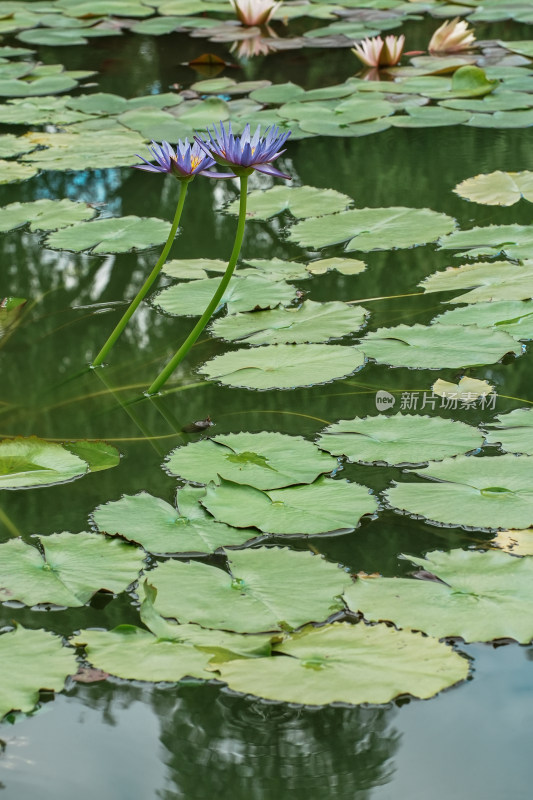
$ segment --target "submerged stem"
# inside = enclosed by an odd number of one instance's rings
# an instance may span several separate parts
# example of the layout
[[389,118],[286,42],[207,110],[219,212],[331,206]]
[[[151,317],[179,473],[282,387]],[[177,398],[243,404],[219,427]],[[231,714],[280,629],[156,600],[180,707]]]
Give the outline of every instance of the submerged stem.
[[179,364],[183,360],[206,326],[214,312],[217,308],[230,281],[235,268],[243,240],[246,217],[247,185],[248,175],[240,175],[240,199],[238,224],[233,248],[226,271],[213,297],[199,320],[185,341],[148,389],[146,393],[150,395],[158,392]]
[[180,183],[180,193],[174,218],[168,238],[164,248],[157,262],[136,296],[120,320],[104,345],[92,363],[93,367],[100,366],[117,340],[121,335],[127,324],[144,298],[157,277],[166,260],[174,240],[179,224],[186,196],[189,181],[183,180]]

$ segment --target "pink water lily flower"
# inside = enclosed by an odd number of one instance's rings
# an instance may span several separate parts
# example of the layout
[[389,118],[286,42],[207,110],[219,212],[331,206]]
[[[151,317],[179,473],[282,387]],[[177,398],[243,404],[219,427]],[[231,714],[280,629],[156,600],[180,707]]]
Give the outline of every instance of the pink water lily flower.
[[276,10],[281,4],[281,2],[272,2],[272,0],[230,0],[234,10],[240,22],[245,26],[260,26],[265,25],[269,21]]
[[405,35],[398,36],[390,35],[383,40],[380,36],[364,39],[360,44],[356,44],[352,51],[359,59],[362,63],[369,67],[392,66],[396,65],[400,60],[405,42]]
[[472,29],[468,29],[468,22],[457,17],[450,21],[447,20],[434,32],[428,45],[428,49],[431,54],[450,53],[456,53],[470,49],[473,45],[475,41],[475,35]]

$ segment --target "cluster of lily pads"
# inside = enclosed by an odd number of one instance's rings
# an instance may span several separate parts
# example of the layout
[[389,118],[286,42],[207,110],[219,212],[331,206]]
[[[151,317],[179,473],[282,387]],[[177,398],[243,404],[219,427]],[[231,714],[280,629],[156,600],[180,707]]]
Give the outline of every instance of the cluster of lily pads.
[[[468,677],[469,662],[441,639],[461,636],[466,642],[510,638],[526,644],[533,636],[530,614],[533,560],[496,551],[433,551],[424,559],[407,556],[412,563],[439,579],[391,578],[352,574],[314,553],[283,548],[285,537],[355,532],[362,518],[376,514],[378,499],[364,486],[337,477],[340,456],[365,464],[409,465],[414,473],[437,480],[401,482],[384,494],[384,503],[446,524],[520,528],[530,525],[532,510],[529,458],[533,453],[533,411],[520,409],[502,416],[486,431],[436,416],[398,414],[343,420],[325,428],[315,444],[300,437],[273,432],[225,434],[174,448],[162,466],[180,481],[175,506],[143,491],[96,507],[91,517],[92,532],[54,534],[27,542],[17,537],[0,546],[0,600],[32,606],[80,608],[98,591],[129,592],[143,627],[124,624],[110,631],[81,630],[64,642],[50,633],[18,627],[0,635],[0,651],[6,668],[0,689],[0,714],[34,708],[40,687],[59,691],[80,665],[75,652],[95,669],[126,679],[175,682],[187,677],[223,681],[232,689],[270,699],[316,705],[332,702],[387,702],[402,693],[424,698]],[[31,454],[24,439],[1,444],[2,469],[18,447],[17,480],[5,479],[1,488],[35,486],[49,477],[54,457],[59,480],[72,477],[57,451],[63,447],[33,440]],[[479,449],[485,437],[509,453],[529,453],[483,458],[459,454]],[[505,548],[511,537],[527,536],[527,531],[505,531]],[[197,560],[215,552],[222,557],[216,563]],[[525,551],[533,553],[530,532]],[[26,458],[26,483],[20,480]]]

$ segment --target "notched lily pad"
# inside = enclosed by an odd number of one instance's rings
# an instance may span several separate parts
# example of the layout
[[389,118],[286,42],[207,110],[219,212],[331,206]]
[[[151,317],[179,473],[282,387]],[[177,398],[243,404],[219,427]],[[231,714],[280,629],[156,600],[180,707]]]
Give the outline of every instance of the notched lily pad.
[[515,528],[522,529],[533,525],[533,488],[531,482],[532,459],[528,456],[503,455],[492,457],[457,456],[415,471],[430,482],[413,482],[397,484],[387,491],[385,496],[390,505],[411,514],[422,516],[433,522],[449,525],[482,529]]
[[256,487],[263,490],[274,489],[296,484],[313,482],[320,474],[331,472],[337,467],[337,460],[325,455],[311,442],[302,437],[273,432],[264,431],[257,433],[240,432],[217,436],[178,447],[170,453],[164,465],[166,470],[171,474],[196,483],[206,484],[219,478]]
[[210,484],[201,502],[214,517],[236,527],[255,527],[265,533],[284,535],[313,535],[354,530],[364,515],[372,515],[377,509],[377,502],[366,487],[355,483],[320,477],[313,484],[263,491],[247,485],[221,480],[220,485]]
[[64,532],[39,538],[39,548],[25,542],[21,539],[13,539],[0,546],[0,600],[17,600],[29,606],[46,603],[70,607],[82,606],[98,591],[103,589],[115,593],[121,592],[136,579],[143,565],[143,552],[118,540],[112,540],[96,534],[83,532],[76,534]]
[[511,206],[523,198],[533,203],[533,172],[510,172],[496,171],[488,174],[482,174],[465,180],[458,184],[454,190],[460,197],[481,204],[490,205]]
[[366,619],[374,621],[385,620],[394,622],[400,628],[419,630],[436,637],[461,637],[467,642],[512,638],[523,644],[529,643],[533,637],[533,618],[530,612],[533,599],[533,559],[518,559],[496,551],[474,552],[457,549],[449,552],[433,551],[424,558],[406,557],[414,564],[437,577],[439,581],[396,578],[358,579],[344,594],[345,601],[352,610],[362,612]]
[[511,453],[533,455],[533,410],[526,408],[518,408],[506,414],[501,414],[495,417],[495,421],[484,426],[487,433],[487,442],[491,444],[500,444],[503,451]]
[[215,520],[204,510],[198,501],[206,494],[204,489],[186,486],[178,490],[175,507],[163,500],[144,492],[134,495],[125,495],[119,500],[98,506],[92,514],[93,520],[99,531],[113,536],[117,535],[141,545],[149,552],[154,554],[199,553],[211,553],[222,547],[240,546],[249,540],[257,537],[257,531],[233,528]]
[[10,711],[30,712],[39,701],[39,690],[61,691],[68,676],[77,672],[78,665],[74,651],[63,646],[60,638],[42,630],[31,630],[19,626],[14,630],[0,634],[0,661],[2,665],[2,676],[0,682],[0,720]]
[[250,349],[244,348],[217,356],[200,367],[199,372],[212,380],[216,380],[226,385],[258,389],[278,388],[283,389],[320,384],[348,376],[364,365],[364,356],[358,348],[323,344],[295,345],[279,344]]
[[294,551],[282,548],[259,548],[228,553],[229,572],[198,562],[166,561],[148,574],[157,591],[154,609],[163,616],[185,622],[193,622],[207,628],[215,628],[245,633],[286,630],[313,621],[322,621],[343,608],[340,596],[350,582],[349,576],[336,565],[305,551]]
[[436,639],[402,631],[397,631],[384,625],[370,626],[359,624],[336,623],[318,628],[308,628],[287,638],[280,644],[273,644],[273,651],[280,657],[227,662],[217,667],[221,677],[232,690],[272,700],[316,706],[332,703],[387,703],[399,695],[409,694],[419,698],[427,698],[467,677],[469,669],[467,660]]
[[142,218],[134,216],[99,219],[95,221],[75,224],[51,234],[46,238],[45,245],[51,249],[66,250],[77,252],[89,251],[93,254],[119,253],[145,249],[165,242],[170,232],[170,222],[155,218]]
[[[332,189],[321,189],[309,186],[303,186],[295,188],[284,186],[275,186],[269,190],[254,190],[247,197],[247,218],[266,219],[288,210],[292,216],[299,219],[308,218],[313,218],[331,214],[344,210],[353,202],[351,198]],[[239,202],[235,201],[226,208],[227,213],[238,214]]]
[[327,427],[320,436],[317,442],[319,447],[335,455],[346,455],[351,462],[384,464],[400,466],[438,460],[479,448],[483,443],[483,438],[478,429],[463,423],[440,417],[415,414],[404,415],[400,412],[393,415],[379,415],[340,421]]
[[[419,283],[426,292],[470,290],[443,302],[450,303],[492,303],[496,301],[507,301],[526,300],[533,297],[533,261],[522,265],[509,262],[494,261],[496,262],[480,262],[473,264],[465,264],[458,267],[449,267],[445,270],[434,273]],[[533,254],[533,237],[531,241]]]
[[65,228],[74,223],[91,219],[96,213],[95,209],[84,203],[76,202],[66,199],[58,200],[42,199],[31,202],[23,203],[12,203],[0,209],[0,231],[2,232],[14,229],[22,226],[29,222],[30,231],[50,231]]

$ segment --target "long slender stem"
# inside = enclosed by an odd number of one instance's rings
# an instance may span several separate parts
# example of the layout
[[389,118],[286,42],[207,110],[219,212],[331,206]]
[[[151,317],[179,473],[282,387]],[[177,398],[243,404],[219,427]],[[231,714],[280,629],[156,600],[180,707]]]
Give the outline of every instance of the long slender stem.
[[100,351],[92,363],[93,367],[101,365],[115,343],[122,333],[127,324],[144,298],[159,274],[166,260],[174,240],[179,224],[187,192],[188,181],[180,181],[180,192],[177,207],[171,229],[165,246],[157,262],[136,296]]
[[150,395],[158,392],[179,364],[183,360],[206,326],[217,307],[230,281],[237,262],[243,240],[246,217],[247,187],[248,175],[240,175],[240,200],[238,224],[233,248],[226,271],[215,293],[203,314],[185,341],[148,389],[146,393]]

